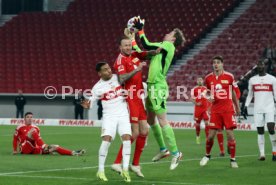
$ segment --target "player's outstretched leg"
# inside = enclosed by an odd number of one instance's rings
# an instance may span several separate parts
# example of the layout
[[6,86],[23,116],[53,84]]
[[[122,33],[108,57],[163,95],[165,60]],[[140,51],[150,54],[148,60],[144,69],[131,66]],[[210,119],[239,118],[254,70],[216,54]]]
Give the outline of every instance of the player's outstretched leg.
[[157,123],[153,124],[155,125],[151,125],[151,129],[153,132],[155,138],[159,146],[160,150],[160,152],[153,157],[152,161],[155,162],[159,161],[160,160],[169,156],[170,154],[170,153],[167,148],[165,144],[165,142],[163,136],[162,130],[159,124]]
[[170,167],[170,170],[174,170],[178,165],[183,156],[184,155],[180,152],[179,151],[177,146],[175,137],[174,132],[170,125],[168,124],[166,124],[163,128],[164,136],[168,144],[168,145],[170,152],[172,155],[173,156]]
[[55,151],[61,155],[73,155],[74,153],[74,151],[68,149],[62,148],[64,147],[57,146]]
[[86,150],[85,149],[81,149],[79,150],[74,150],[72,153],[72,155],[76,156],[80,156],[86,153]]

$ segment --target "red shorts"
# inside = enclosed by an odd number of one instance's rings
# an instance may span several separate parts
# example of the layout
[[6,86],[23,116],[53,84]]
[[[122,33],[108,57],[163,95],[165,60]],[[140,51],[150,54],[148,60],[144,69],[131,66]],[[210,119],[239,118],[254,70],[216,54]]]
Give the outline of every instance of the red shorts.
[[43,152],[42,147],[38,146],[34,146],[30,141],[26,140],[25,142],[21,144],[20,149],[21,153],[24,154],[42,154]]
[[144,107],[143,103],[141,99],[131,99],[133,100],[128,100],[128,104],[130,115],[130,122],[137,125],[138,121],[143,120],[147,120],[147,114]]
[[194,119],[195,121],[200,123],[202,119],[203,120],[208,121],[209,120],[209,116],[206,110],[204,111],[195,111],[194,114]]
[[208,126],[209,126],[210,129],[223,129],[225,127],[226,130],[233,129],[235,129],[237,127],[236,122],[234,115],[234,113],[230,112],[226,112],[228,113],[212,113],[210,118],[210,122]]

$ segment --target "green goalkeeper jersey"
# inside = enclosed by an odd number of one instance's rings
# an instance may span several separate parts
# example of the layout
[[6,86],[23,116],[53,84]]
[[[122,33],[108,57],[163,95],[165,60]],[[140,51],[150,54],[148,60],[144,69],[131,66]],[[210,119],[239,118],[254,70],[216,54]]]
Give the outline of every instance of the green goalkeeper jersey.
[[153,43],[149,42],[144,33],[139,35],[144,49],[149,50],[155,50],[159,48],[162,48],[161,52],[151,58],[150,63],[148,77],[147,83],[159,83],[166,82],[166,76],[173,59],[175,51],[175,47],[172,42],[164,41],[160,43]]

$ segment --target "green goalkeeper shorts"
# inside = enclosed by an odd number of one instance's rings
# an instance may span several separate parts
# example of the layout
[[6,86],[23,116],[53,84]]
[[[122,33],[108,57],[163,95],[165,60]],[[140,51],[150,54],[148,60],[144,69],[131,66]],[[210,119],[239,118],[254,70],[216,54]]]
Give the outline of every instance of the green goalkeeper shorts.
[[166,82],[162,82],[164,83],[148,83],[147,88],[147,92],[146,107],[147,111],[157,113],[155,114],[160,114],[166,112],[167,112],[166,102],[169,93],[168,86]]

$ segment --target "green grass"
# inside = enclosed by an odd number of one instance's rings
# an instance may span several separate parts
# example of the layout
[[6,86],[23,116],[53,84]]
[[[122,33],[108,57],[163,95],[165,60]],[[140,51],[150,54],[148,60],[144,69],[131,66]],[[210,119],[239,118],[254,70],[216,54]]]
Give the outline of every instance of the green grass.
[[[0,185],[65,185],[113,184],[122,184],[124,183],[119,175],[110,170],[110,164],[112,164],[120,144],[120,140],[118,135],[110,148],[107,160],[106,175],[110,182],[106,183],[98,182],[95,175],[97,171],[98,157],[98,151],[100,144],[100,128],[58,127],[40,127],[42,135],[46,143],[53,144],[58,144],[66,148],[73,149],[85,148],[88,152],[83,156],[79,157],[71,156],[49,155],[12,155],[12,136],[15,126],[0,126]],[[166,184],[170,185],[187,184],[200,184],[204,185],[209,184],[233,185],[240,184],[255,185],[260,184],[264,185],[269,184],[274,184],[275,180],[275,172],[276,162],[271,162],[271,147],[268,135],[266,135],[266,146],[267,160],[263,162],[258,161],[257,137],[255,132],[248,132],[236,131],[237,145],[237,160],[240,168],[231,170],[228,156],[221,158],[217,157],[219,153],[217,141],[214,145],[212,159],[206,167],[200,167],[199,162],[205,151],[204,142],[200,145],[195,144],[194,130],[175,130],[178,146],[185,156],[177,169],[173,171],[169,171],[170,159],[168,158],[156,163],[151,163],[151,159],[159,149],[151,133],[147,144],[141,159],[142,172],[146,175],[144,179],[138,178],[131,172],[132,182],[129,184],[153,185]],[[202,142],[204,137],[202,131]]]

